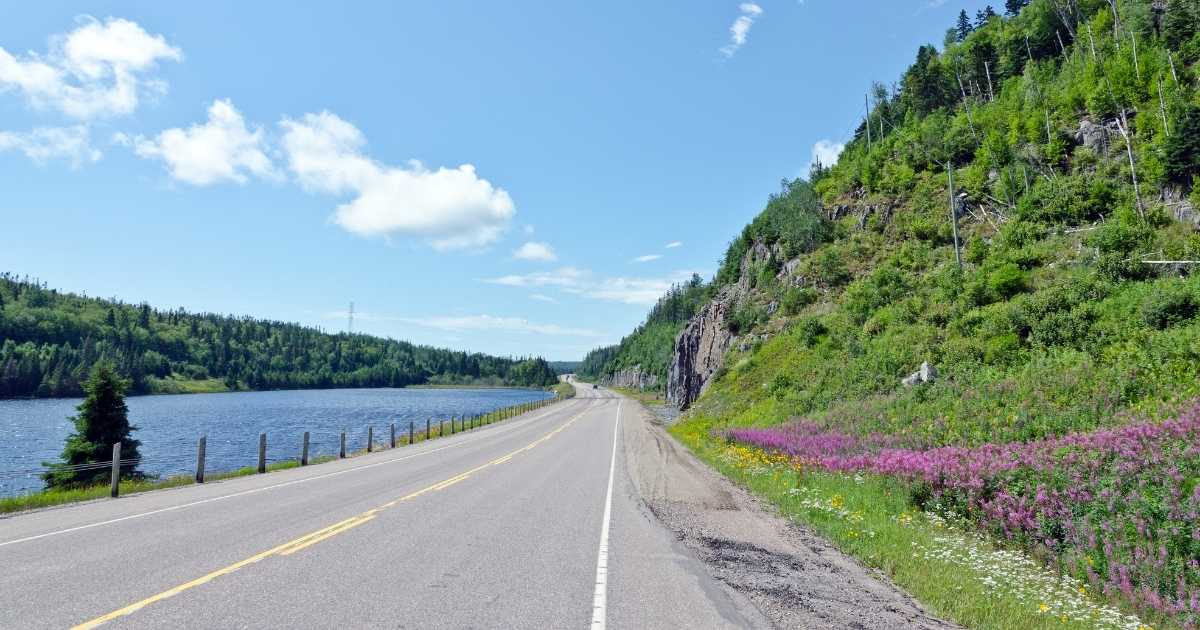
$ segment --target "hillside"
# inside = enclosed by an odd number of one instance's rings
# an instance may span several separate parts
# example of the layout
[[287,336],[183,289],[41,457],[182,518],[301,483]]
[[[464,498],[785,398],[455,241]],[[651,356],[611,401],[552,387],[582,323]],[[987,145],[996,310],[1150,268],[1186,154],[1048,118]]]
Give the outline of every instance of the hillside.
[[[690,446],[872,566],[884,569],[940,613],[975,627],[1140,627],[1116,611],[1171,628],[1200,624],[1200,507],[1197,402],[1200,389],[1200,180],[1200,96],[1197,91],[1200,1],[1008,1],[1006,17],[986,11],[951,28],[941,49],[924,45],[895,88],[876,84],[869,113],[834,166],[816,165],[807,180],[788,181],[730,247],[703,303],[674,339],[669,362],[642,368],[666,375],[666,395],[690,412],[674,432]],[[1020,550],[1030,582],[966,561],[989,551]],[[1045,587],[1038,571],[1058,576],[1066,591]]]
[[111,361],[139,393],[252,389],[292,389],[350,387],[399,387],[425,383],[548,386],[558,382],[554,371],[544,359],[511,359],[434,348],[360,334],[330,334],[298,324],[156,308],[59,292],[29,280],[0,273],[0,397],[78,396],[91,366],[100,361]]
[[578,375],[583,379],[623,387],[659,391],[665,388],[667,380],[667,367],[670,362],[673,342],[678,333],[705,301],[709,299],[711,288],[696,274],[687,282],[675,285],[655,304],[641,325],[615,345],[597,348],[588,353],[577,368]]

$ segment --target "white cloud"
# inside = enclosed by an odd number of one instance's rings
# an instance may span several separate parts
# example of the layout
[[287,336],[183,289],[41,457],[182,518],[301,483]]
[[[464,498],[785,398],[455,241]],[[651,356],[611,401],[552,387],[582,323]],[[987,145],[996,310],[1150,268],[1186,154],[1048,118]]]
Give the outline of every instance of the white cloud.
[[118,135],[117,141],[132,142],[136,153],[141,157],[162,159],[173,178],[199,186],[225,181],[244,183],[250,175],[269,178],[277,176],[274,166],[266,153],[266,144],[262,128],[248,129],[242,116],[229,99],[214,101],[208,111],[207,123],[193,125],[186,129],[174,128],[165,130],[153,139],[137,138],[130,140]]
[[763,9],[757,4],[753,2],[745,2],[739,5],[740,14],[729,27],[730,35],[730,42],[721,48],[720,52],[727,58],[732,57],[747,41],[748,34],[755,20],[763,13]]
[[652,305],[675,283],[684,281],[691,277],[691,273],[682,271],[662,278],[614,277],[598,278],[589,272],[570,267],[564,267],[554,271],[502,276],[483,281],[493,284],[523,288],[546,287],[556,287],[567,293],[605,301],[642,305]]
[[[553,336],[598,337],[600,333],[589,329],[563,326],[557,324],[532,322],[525,318],[513,317],[501,317],[484,314],[479,315],[414,317],[356,313],[355,318],[363,321],[394,322],[453,332],[476,331],[500,331]],[[344,320],[347,315],[346,311],[325,314],[325,319]]]
[[0,152],[10,150],[20,151],[37,163],[43,163],[52,159],[67,159],[75,168],[86,162],[94,162],[100,159],[101,152],[91,146],[89,129],[83,125],[64,127],[40,127],[24,133],[16,132],[0,131]]
[[575,287],[580,286],[588,275],[586,272],[570,267],[564,267],[550,272],[538,272],[527,274],[520,274],[508,275],[486,280],[488,283],[516,287],[542,287],[546,286],[569,287]]
[[813,165],[819,161],[823,166],[828,167],[832,166],[837,163],[839,157],[845,146],[843,143],[838,143],[830,140],[822,139],[815,143],[812,148],[809,164],[804,169],[804,176],[807,176]]
[[662,258],[662,255],[658,254],[648,254],[633,258],[630,262],[633,263],[641,263],[650,262]]
[[520,260],[541,261],[552,262],[557,260],[557,256],[551,246],[545,243],[531,241],[524,244],[513,253],[513,257]]
[[110,17],[102,21],[86,16],[76,29],[66,34],[51,37],[48,52],[43,55],[31,52],[18,57],[0,47],[0,90],[8,89],[18,91],[35,108],[56,110],[73,118],[84,120],[132,113],[146,93],[160,94],[166,91],[166,83],[146,76],[162,60],[181,61],[182,51],[168,43],[161,35],[150,35],[134,21]]
[[328,111],[317,114],[307,114],[299,120],[284,119],[280,124],[284,130],[283,147],[291,171],[306,190],[340,194],[352,194],[354,198],[336,209],[333,221],[346,230],[362,236],[384,236],[401,233],[422,237],[438,250],[483,246],[497,240],[515,213],[515,207],[507,192],[478,177],[472,164],[464,164],[454,169],[440,168],[433,172],[414,160],[405,167],[394,167],[379,163],[364,155],[365,138],[356,127]]
[[673,241],[665,245],[664,249],[669,249],[681,247],[684,244],[680,241]]
[[530,298],[536,300],[549,303],[557,303],[557,300],[547,295],[539,293],[530,294]]

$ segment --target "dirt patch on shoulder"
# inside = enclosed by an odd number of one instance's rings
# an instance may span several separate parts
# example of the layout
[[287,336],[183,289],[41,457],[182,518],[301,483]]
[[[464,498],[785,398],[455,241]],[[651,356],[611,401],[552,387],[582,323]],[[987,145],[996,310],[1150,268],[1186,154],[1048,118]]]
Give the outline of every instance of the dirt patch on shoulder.
[[748,597],[776,627],[847,629],[905,628],[927,630],[959,627],[932,616],[879,572],[865,568],[810,531],[779,516],[775,510],[696,459],[665,432],[643,407],[628,400],[622,424],[627,470],[644,506],[704,563],[711,576]]

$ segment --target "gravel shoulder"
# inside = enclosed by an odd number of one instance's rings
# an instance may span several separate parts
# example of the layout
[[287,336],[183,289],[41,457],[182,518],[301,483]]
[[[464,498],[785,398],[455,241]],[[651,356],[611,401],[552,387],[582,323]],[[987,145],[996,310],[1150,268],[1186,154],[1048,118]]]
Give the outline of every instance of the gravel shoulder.
[[660,418],[633,400],[627,400],[622,426],[627,476],[640,494],[641,505],[698,558],[711,576],[748,600],[777,628],[873,629],[878,628],[942,629],[959,627],[934,617],[877,571],[866,569],[812,532],[779,516],[777,511],[704,464],[666,433]]

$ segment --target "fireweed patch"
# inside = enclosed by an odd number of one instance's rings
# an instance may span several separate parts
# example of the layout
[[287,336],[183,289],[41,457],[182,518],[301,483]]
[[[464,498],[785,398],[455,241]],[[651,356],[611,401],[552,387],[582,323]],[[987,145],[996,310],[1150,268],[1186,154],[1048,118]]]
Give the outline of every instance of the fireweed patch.
[[725,436],[740,444],[753,446],[811,467],[835,472],[886,475],[906,481],[915,507],[968,520],[987,532],[1024,548],[1078,581],[1082,588],[1168,618],[1186,628],[1196,628],[1200,620],[1200,405],[1194,403],[1188,410],[1165,422],[1139,422],[1116,428],[1021,443],[986,444],[975,447],[906,448],[884,435],[853,436],[801,422],[768,429],[732,429]]

